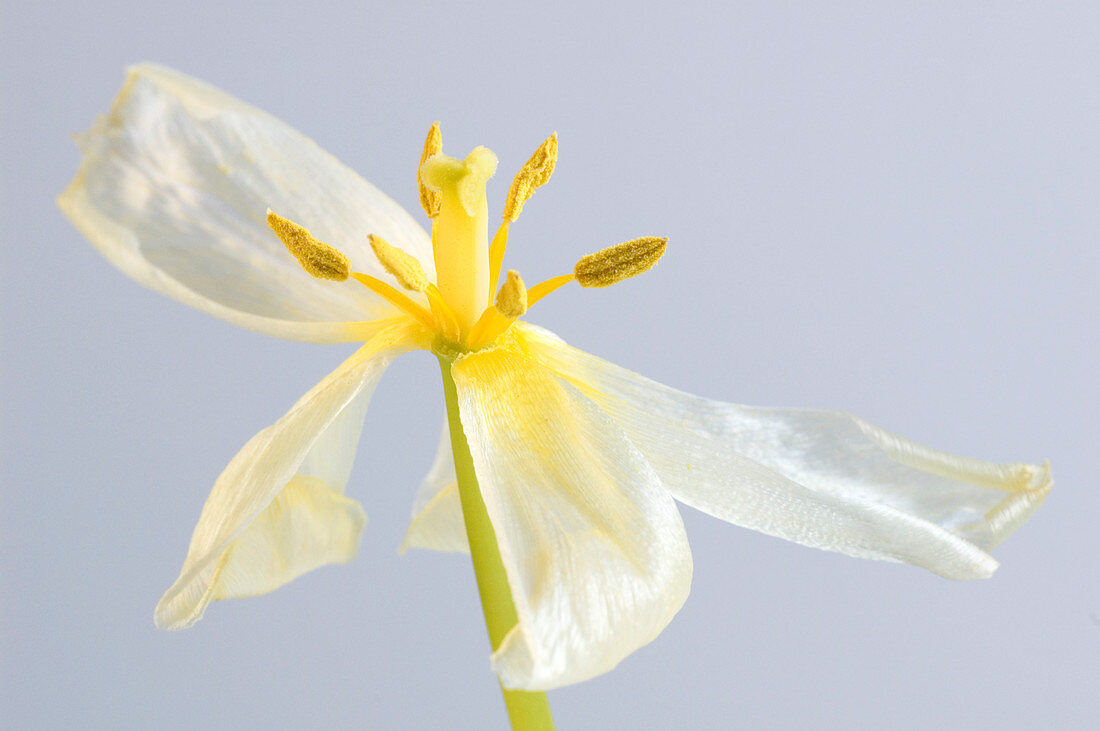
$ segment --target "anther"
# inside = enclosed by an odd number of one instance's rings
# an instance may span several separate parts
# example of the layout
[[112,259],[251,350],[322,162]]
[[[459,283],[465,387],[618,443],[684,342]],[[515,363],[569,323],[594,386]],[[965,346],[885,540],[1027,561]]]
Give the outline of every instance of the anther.
[[667,238],[653,237],[642,237],[607,248],[581,258],[574,267],[574,275],[581,286],[591,288],[608,286],[645,272],[654,266],[666,250]]
[[345,255],[333,247],[314,238],[307,229],[275,213],[269,209],[267,213],[267,222],[269,226],[308,273],[317,278],[341,281],[348,279],[350,272],[350,262]]
[[404,289],[423,293],[429,283],[425,272],[417,259],[372,233],[368,238],[375,255],[386,271],[392,275]]
[[510,187],[503,214],[503,220],[511,222],[517,219],[526,203],[537,189],[549,180],[555,167],[558,153],[558,143],[556,132],[544,141],[517,173]]
[[434,122],[428,132],[424,145],[417,171],[417,180],[420,202],[426,214],[433,219],[438,215],[442,198],[441,193],[426,186],[422,178],[421,168],[430,157],[440,153],[442,149],[441,133],[439,122]]
[[499,290],[495,302],[496,309],[506,317],[514,319],[519,317],[526,313],[528,305],[527,291],[520,275],[514,270],[510,270],[504,283]]

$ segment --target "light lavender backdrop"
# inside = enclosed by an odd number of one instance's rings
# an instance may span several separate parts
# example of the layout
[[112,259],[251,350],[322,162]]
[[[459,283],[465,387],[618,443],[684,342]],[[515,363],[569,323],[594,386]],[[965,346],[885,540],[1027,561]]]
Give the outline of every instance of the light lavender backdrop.
[[452,154],[486,143],[502,160],[489,194],[502,205],[509,177],[550,130],[560,132],[561,165],[515,226],[508,263],[533,281],[565,271],[581,253],[642,234],[669,235],[669,255],[652,274],[606,291],[566,291],[539,305],[530,317],[577,345],[678,388],[739,403],[845,408],[891,430],[961,454],[997,460],[1052,461],[1056,486],[1045,508],[998,551],[1003,567],[991,581],[954,584],[917,569],[815,552],[683,510],[696,561],[692,595],[669,629],[607,676],[550,694],[560,728],[1078,728],[1100,723],[1100,503],[1096,482],[1100,195],[1100,12],[1095,3],[681,3],[666,7],[634,3],[57,3],[4,1],[0,8],[3,422],[0,520],[0,726],[19,727],[238,727],[498,728],[504,720],[467,558],[397,551],[416,488],[435,447],[443,407],[436,363],[423,353],[400,359],[376,392],[350,489],[372,516],[356,563],[319,570],[266,597],[215,604],[196,628],[174,635],[153,629],[152,606],[177,573],[199,510],[219,470],[251,435],[274,420],[351,350],[271,340],[216,321],[132,284],[100,258],[55,209],[54,198],[74,173],[79,155],[68,137],[106,110],[130,62],[152,59],[207,80],[287,120],[416,212],[415,167],[428,123],[439,118]]

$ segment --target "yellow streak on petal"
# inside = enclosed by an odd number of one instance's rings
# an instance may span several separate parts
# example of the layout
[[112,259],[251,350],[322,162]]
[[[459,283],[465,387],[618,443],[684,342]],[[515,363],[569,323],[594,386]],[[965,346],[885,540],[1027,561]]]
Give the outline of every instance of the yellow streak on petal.
[[441,152],[442,148],[441,131],[438,121],[433,123],[428,132],[417,170],[417,180],[420,202],[426,214],[433,219],[438,215],[442,199],[441,193],[426,186],[423,181],[421,169],[425,161],[431,157]]
[[510,270],[507,275],[507,279],[498,292],[494,306],[506,317],[513,319],[520,317],[528,310],[527,290],[520,275],[514,270]]
[[537,189],[549,180],[556,164],[558,153],[558,140],[555,132],[541,144],[519,171],[514,178],[507,197],[503,215],[505,221],[516,221],[525,204]]
[[425,290],[429,283],[425,272],[417,259],[398,248],[390,244],[378,236],[371,234],[368,238],[373,251],[381,264],[398,282],[406,290],[421,292]]
[[350,262],[345,255],[333,247],[314,238],[307,229],[275,213],[269,209],[267,213],[267,222],[269,226],[308,273],[316,278],[343,281],[348,278],[350,271]]
[[643,237],[616,245],[582,257],[575,266],[574,274],[581,287],[606,287],[642,273],[653,267],[665,252],[668,238],[654,237]]

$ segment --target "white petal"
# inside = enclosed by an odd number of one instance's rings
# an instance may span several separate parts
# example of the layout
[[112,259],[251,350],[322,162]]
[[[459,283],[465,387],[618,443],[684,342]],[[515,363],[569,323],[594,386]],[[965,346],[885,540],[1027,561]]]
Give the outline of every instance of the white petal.
[[1048,467],[1016,463],[1003,465],[954,456],[902,439],[843,412],[748,407],[701,399],[664,386],[571,347],[538,328],[522,325],[518,332],[532,356],[574,383],[610,415],[648,459],[678,500],[724,520],[810,546],[857,556],[917,564],[950,579],[989,577],[998,564],[987,552],[1025,521],[1043,501],[1051,486]]
[[158,627],[177,630],[198,622],[210,600],[253,595],[271,591],[308,570],[327,563],[349,561],[357,550],[359,535],[366,518],[359,504],[343,496],[369,398],[386,365],[398,354],[425,343],[416,326],[396,325],[378,334],[304,396],[280,420],[251,439],[218,478],[199,519],[179,578],[159,602],[154,617]]
[[519,619],[493,655],[492,664],[505,688],[543,690],[579,682],[609,670],[630,653],[655,638],[682,605],[688,593],[693,567],[678,509],[645,459],[593,402],[570,385],[520,354],[499,349],[475,353],[456,361],[452,368],[461,415],[487,511],[494,528]]
[[322,342],[365,340],[373,330],[354,324],[381,318],[393,309],[356,282],[319,281],[306,274],[265,223],[268,207],[311,230],[316,237],[347,253],[355,270],[387,278],[370,249],[366,237],[373,232],[417,257],[430,275],[434,271],[430,240],[425,232],[401,207],[291,127],[221,91],[177,72],[149,65],[135,66],[110,111],[79,139],[84,156],[76,178],[58,201],[63,211],[112,263],[137,281],[196,308],[239,325],[276,336]]
[[414,500],[412,519],[399,551],[403,553],[410,547],[450,552],[470,553],[458,490],[448,425],[445,419],[437,453],[430,470],[420,487]]

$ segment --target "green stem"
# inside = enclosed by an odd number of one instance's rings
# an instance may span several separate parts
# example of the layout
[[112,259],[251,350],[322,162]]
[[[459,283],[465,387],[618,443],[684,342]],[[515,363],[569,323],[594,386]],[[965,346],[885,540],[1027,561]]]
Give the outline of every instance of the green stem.
[[[451,372],[451,361],[440,357],[451,442],[463,515],[477,583],[492,650],[496,650],[505,636],[516,624],[518,620],[494,531],[481,495],[467,441],[460,422],[456,389]],[[508,690],[501,686],[512,729],[519,731],[551,731],[554,727],[546,693]]]

